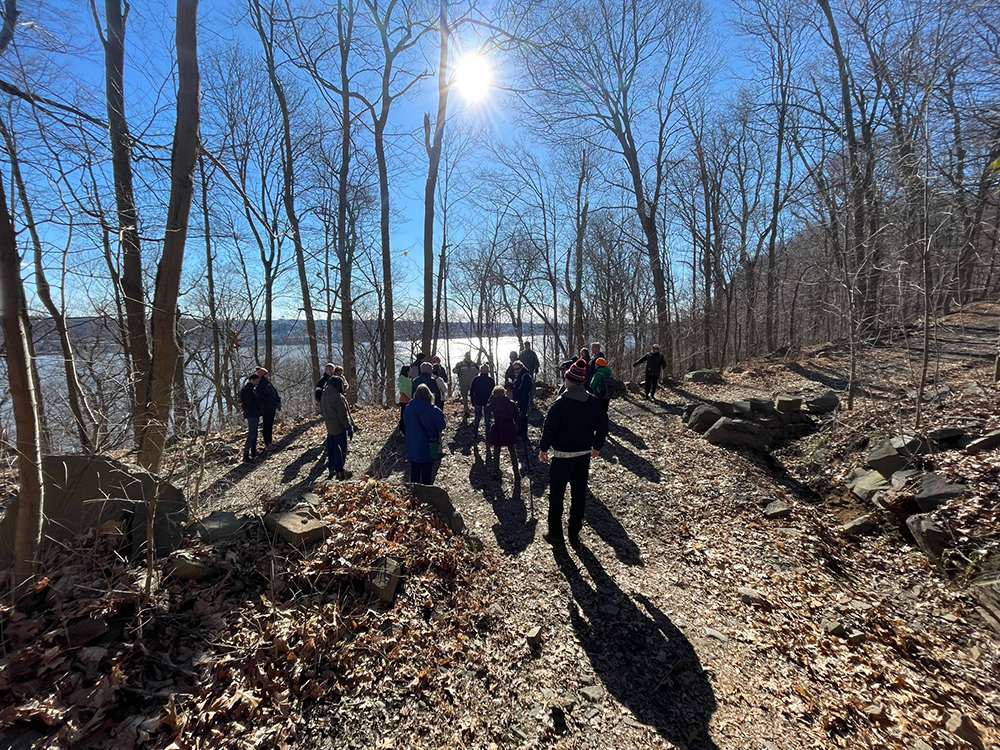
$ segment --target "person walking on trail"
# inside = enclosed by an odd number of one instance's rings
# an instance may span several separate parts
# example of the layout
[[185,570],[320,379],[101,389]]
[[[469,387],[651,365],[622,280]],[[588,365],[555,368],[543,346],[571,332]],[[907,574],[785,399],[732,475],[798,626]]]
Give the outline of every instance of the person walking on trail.
[[339,480],[349,479],[354,473],[345,470],[345,463],[348,450],[348,439],[353,438],[354,425],[345,395],[345,382],[338,376],[332,376],[324,389],[321,401],[321,411],[327,431],[326,446],[329,473],[328,480],[335,477]]
[[431,403],[432,395],[426,384],[420,384],[414,389],[413,397],[404,410],[404,419],[406,431],[406,455],[411,464],[410,483],[431,484],[433,464],[439,453],[440,438],[446,424],[443,412]]
[[513,399],[517,405],[520,415],[519,421],[518,436],[522,438],[527,438],[527,417],[530,406],[533,387],[533,380],[521,361],[517,359],[512,366],[514,371],[513,392]]
[[493,390],[488,403],[488,409],[494,420],[487,442],[487,449],[492,448],[492,463],[491,476],[495,479],[501,478],[500,465],[500,449],[507,446],[515,476],[519,476],[518,463],[515,447],[518,435],[519,411],[517,405],[507,397],[505,389],[501,386],[496,386]]
[[434,403],[439,409],[443,402],[443,397],[438,388],[437,382],[432,373],[432,365],[428,362],[423,362],[420,366],[419,374],[412,379],[412,387],[414,395],[419,385],[426,385],[430,391],[432,395]]
[[490,376],[490,368],[488,364],[483,364],[479,369],[479,373],[473,381],[470,387],[470,395],[474,409],[473,438],[474,442],[478,440],[478,431],[481,418],[485,417],[484,435],[487,439],[490,431],[491,415],[488,403],[496,386],[495,380]]
[[551,406],[546,417],[539,449],[539,458],[544,463],[550,463],[550,477],[548,529],[543,538],[552,545],[563,545],[562,518],[566,485],[570,485],[571,501],[568,523],[569,541],[575,545],[579,544],[584,515],[590,463],[591,459],[597,457],[606,440],[608,432],[608,417],[598,400],[584,388],[588,363],[580,358],[567,372],[565,378],[565,391]]
[[463,359],[456,366],[453,371],[456,374],[463,406],[463,415],[465,419],[468,419],[471,413],[469,406],[469,396],[472,383],[478,375],[479,371],[479,365],[472,360],[471,352],[466,352]]
[[268,377],[268,371],[262,367],[257,367],[256,372],[260,379],[257,385],[257,392],[259,396],[261,407],[262,431],[264,446],[264,450],[275,450],[276,448],[273,443],[273,429],[276,413],[281,407],[281,398],[278,392]]
[[327,363],[324,368],[324,373],[316,384],[315,391],[315,400],[318,407],[320,405],[324,388],[328,382],[335,374],[336,366],[332,363]]
[[644,384],[645,398],[651,400],[655,400],[655,394],[662,369],[665,367],[665,359],[661,353],[658,345],[654,344],[651,349],[651,351],[634,363],[634,368],[645,362],[645,380]]
[[240,391],[240,397],[243,416],[247,421],[247,432],[244,444],[243,461],[249,463],[256,459],[257,453],[257,446],[258,430],[261,414],[261,408],[259,395],[256,391],[260,378],[255,372],[250,374],[246,383]]
[[610,385],[610,379],[612,376],[612,370],[607,366],[607,362],[604,357],[598,357],[595,361],[596,368],[589,384],[589,390],[599,399],[605,412],[608,413],[611,398]]
[[509,356],[510,358],[510,363],[505,371],[504,382],[504,386],[507,393],[508,397],[512,397],[513,393],[514,369],[514,363],[518,361],[518,353],[515,351],[511,351]]
[[537,378],[537,375],[540,369],[540,363],[536,353],[532,350],[530,340],[523,343],[523,349],[518,357],[527,371],[531,376],[533,380]]
[[403,414],[407,403],[411,400],[412,394],[412,380],[410,376],[411,369],[409,365],[405,365],[401,367],[397,383],[399,395],[400,416],[398,426],[401,435],[405,436],[405,427],[403,419]]

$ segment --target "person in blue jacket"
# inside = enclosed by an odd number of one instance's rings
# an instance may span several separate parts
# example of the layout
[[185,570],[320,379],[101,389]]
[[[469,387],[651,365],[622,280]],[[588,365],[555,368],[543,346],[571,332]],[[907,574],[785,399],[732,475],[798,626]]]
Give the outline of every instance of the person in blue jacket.
[[406,432],[406,455],[411,464],[410,482],[414,483],[432,484],[432,470],[434,461],[437,457],[442,433],[445,428],[445,418],[443,412],[432,404],[432,394],[426,384],[420,384],[415,390],[412,398],[405,408],[403,416]]

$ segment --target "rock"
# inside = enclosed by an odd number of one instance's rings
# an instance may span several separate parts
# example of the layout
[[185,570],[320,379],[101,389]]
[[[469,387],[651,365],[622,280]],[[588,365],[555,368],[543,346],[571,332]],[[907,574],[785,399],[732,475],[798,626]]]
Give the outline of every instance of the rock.
[[878,492],[884,491],[890,488],[890,484],[886,480],[878,471],[873,470],[865,473],[855,479],[851,489],[855,496],[864,501],[870,501],[874,495]]
[[910,479],[919,475],[920,472],[914,469],[906,469],[893,474],[890,480],[891,488],[895,490],[902,490]]
[[209,561],[189,550],[178,550],[170,555],[169,561],[173,574],[182,579],[198,581],[208,579],[222,572]]
[[453,533],[460,534],[465,528],[464,520],[455,508],[448,493],[444,488],[432,485],[404,483],[417,500],[434,508],[442,517]]
[[821,629],[828,635],[836,637],[842,637],[846,635],[846,629],[842,623],[838,621],[825,620],[821,622]]
[[867,465],[878,472],[887,480],[896,472],[905,468],[908,463],[907,458],[898,453],[891,440],[885,440],[867,454],[866,461]]
[[193,524],[188,531],[189,535],[196,536],[205,542],[210,544],[232,538],[241,532],[244,522],[233,513],[226,511],[215,511]]
[[939,563],[945,550],[951,546],[951,536],[939,526],[929,514],[916,514],[906,519],[906,524],[918,547],[935,563]]
[[709,627],[705,627],[705,635],[724,644],[728,642],[728,637],[719,631]]
[[839,407],[840,403],[839,398],[834,391],[827,391],[820,395],[807,401],[807,406],[810,413],[815,414],[825,414],[833,412]]
[[774,438],[761,426],[749,421],[727,418],[723,417],[705,432],[704,436],[707,441],[713,444],[725,446],[740,446],[763,450],[772,444]]
[[850,633],[846,637],[846,639],[849,644],[854,647],[860,646],[866,640],[866,636],[863,632],[855,631]]
[[700,404],[693,409],[687,420],[687,426],[699,433],[703,433],[715,424],[723,415],[719,409],[713,406],[704,404]]
[[1000,430],[996,430],[976,439],[971,441],[966,448],[967,452],[971,454],[976,454],[993,450],[1000,446]]
[[263,520],[266,528],[271,532],[275,533],[285,541],[294,546],[302,546],[322,541],[329,533],[329,529],[326,524],[306,513],[288,512],[279,512],[266,515]]
[[733,403],[732,407],[734,414],[737,418],[749,418],[752,413],[752,409],[750,403],[744,400],[745,401],[737,401]]
[[966,489],[965,485],[960,483],[949,483],[942,475],[932,472],[924,475],[921,482],[921,488],[914,498],[923,513],[930,512],[937,509],[944,501],[961,495]]
[[400,579],[401,569],[400,563],[391,557],[380,557],[373,564],[365,579],[365,592],[375,595],[379,600],[388,604],[392,602]]
[[529,645],[532,649],[540,648],[542,641],[541,630],[541,626],[535,626],[526,633],[526,638]]
[[907,458],[923,454],[927,452],[928,444],[925,438],[917,434],[906,434],[891,438],[890,443],[899,455]]
[[965,448],[971,443],[971,437],[964,429],[951,427],[934,430],[928,433],[927,437],[930,442],[938,451],[944,451]]
[[885,708],[878,704],[871,704],[863,709],[863,712],[870,721],[882,725],[886,725],[891,723]]
[[948,713],[946,720],[945,726],[948,731],[971,745],[979,750],[986,750],[980,732],[970,719],[959,711],[953,710]]
[[780,395],[775,398],[775,408],[779,411],[783,413],[789,414],[800,411],[802,406],[802,398],[788,395]]
[[87,616],[71,622],[65,630],[69,648],[78,648],[106,634],[110,630],[106,620]]
[[748,401],[753,412],[766,415],[772,415],[777,413],[773,403],[771,400],[762,398],[750,398]]
[[791,507],[780,501],[773,501],[766,506],[763,512],[765,517],[769,519],[778,519],[785,518],[791,515]]
[[738,589],[738,594],[740,599],[744,604],[756,606],[766,607],[768,604],[767,600],[758,592],[752,588],[742,587]]
[[860,536],[868,533],[876,526],[877,520],[874,514],[866,514],[844,524],[840,528],[841,533],[851,536]]
[[604,696],[604,691],[601,687],[594,685],[583,688],[580,692],[583,697],[589,701],[595,703],[600,701]]
[[925,742],[920,739],[916,740],[909,746],[908,750],[933,750],[933,748]]
[[313,493],[304,493],[301,497],[301,501],[308,504],[313,506],[317,506],[320,502],[320,498],[317,494]]
[[686,373],[684,381],[690,382],[714,384],[723,384],[723,378],[718,372],[711,370],[697,370]]
[[[146,549],[146,523],[149,502],[157,496],[157,486],[161,486],[153,521],[153,543],[155,556],[165,556],[180,547],[183,541],[183,529],[188,519],[188,507],[181,490],[139,467],[99,456],[81,455],[43,456],[42,465],[45,502],[42,539],[59,541],[81,534],[110,520],[120,521],[134,560],[144,558]],[[10,561],[13,553],[13,536],[18,501],[14,498],[0,524],[0,562]]]

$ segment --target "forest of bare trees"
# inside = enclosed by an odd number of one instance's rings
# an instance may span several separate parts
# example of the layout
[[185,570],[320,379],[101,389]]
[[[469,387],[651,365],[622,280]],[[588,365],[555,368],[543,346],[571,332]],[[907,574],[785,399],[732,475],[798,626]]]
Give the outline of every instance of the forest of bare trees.
[[[551,363],[598,339],[623,373],[633,354],[659,342],[673,374],[829,340],[852,351],[906,331],[930,350],[935,316],[1000,291],[1000,5],[949,0],[738,0],[713,14],[698,0],[511,0],[493,5],[470,0],[245,0],[241,3],[40,2],[28,7],[6,0],[1,38],[0,262],[4,356],[0,402],[0,444],[18,461],[24,545],[37,539],[42,451],[132,449],[138,462],[156,471],[171,435],[214,428],[236,418],[241,380],[257,362],[271,370],[292,408],[306,414],[322,362],[342,362],[356,399],[392,405],[396,371],[417,350],[438,351],[449,336],[470,337],[480,357],[494,359],[500,334],[531,338]],[[492,83],[462,81],[470,59],[486,60]]]

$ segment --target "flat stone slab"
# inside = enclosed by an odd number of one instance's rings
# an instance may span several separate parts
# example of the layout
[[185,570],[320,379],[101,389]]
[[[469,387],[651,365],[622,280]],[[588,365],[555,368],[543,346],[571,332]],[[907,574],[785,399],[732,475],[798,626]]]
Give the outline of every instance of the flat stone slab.
[[197,581],[208,579],[218,575],[221,571],[212,564],[210,560],[204,558],[189,550],[178,550],[169,556],[169,564],[174,575],[183,579]]
[[280,512],[266,515],[263,520],[266,528],[271,532],[277,534],[281,539],[294,546],[302,546],[322,541],[329,533],[329,528],[321,521],[305,513],[289,512]]
[[871,470],[855,479],[851,489],[855,496],[864,501],[870,501],[876,493],[890,489],[891,485],[882,474],[875,470]]
[[234,537],[241,532],[244,522],[235,513],[227,511],[214,511],[203,519],[199,520],[190,527],[189,532],[192,536],[197,536],[203,541],[209,544]]
[[778,395],[775,400],[775,407],[778,411],[789,414],[800,411],[802,407],[803,398],[787,395]]
[[881,474],[887,481],[895,473],[905,468],[908,464],[907,458],[899,453],[891,440],[885,440],[868,453],[866,460],[867,465]]
[[381,557],[376,560],[365,579],[365,590],[387,604],[392,602],[399,582],[402,570],[400,563],[391,557]]
[[704,436],[707,441],[713,444],[725,446],[742,446],[762,450],[772,445],[773,439],[766,429],[752,422],[723,417],[707,430]]
[[776,519],[785,518],[791,515],[791,508],[786,504],[780,501],[773,501],[766,506],[763,512],[765,517],[769,519]]
[[923,513],[930,512],[937,509],[944,501],[961,495],[967,487],[960,483],[949,483],[945,477],[939,474],[932,472],[924,475],[921,482],[921,488],[914,498]]
[[877,520],[874,514],[867,514],[854,519],[844,524],[840,527],[840,531],[845,534],[851,536],[860,536],[866,534],[876,527]]
[[993,450],[1000,446],[1000,430],[996,430],[970,442],[966,449],[969,454],[976,454]]

